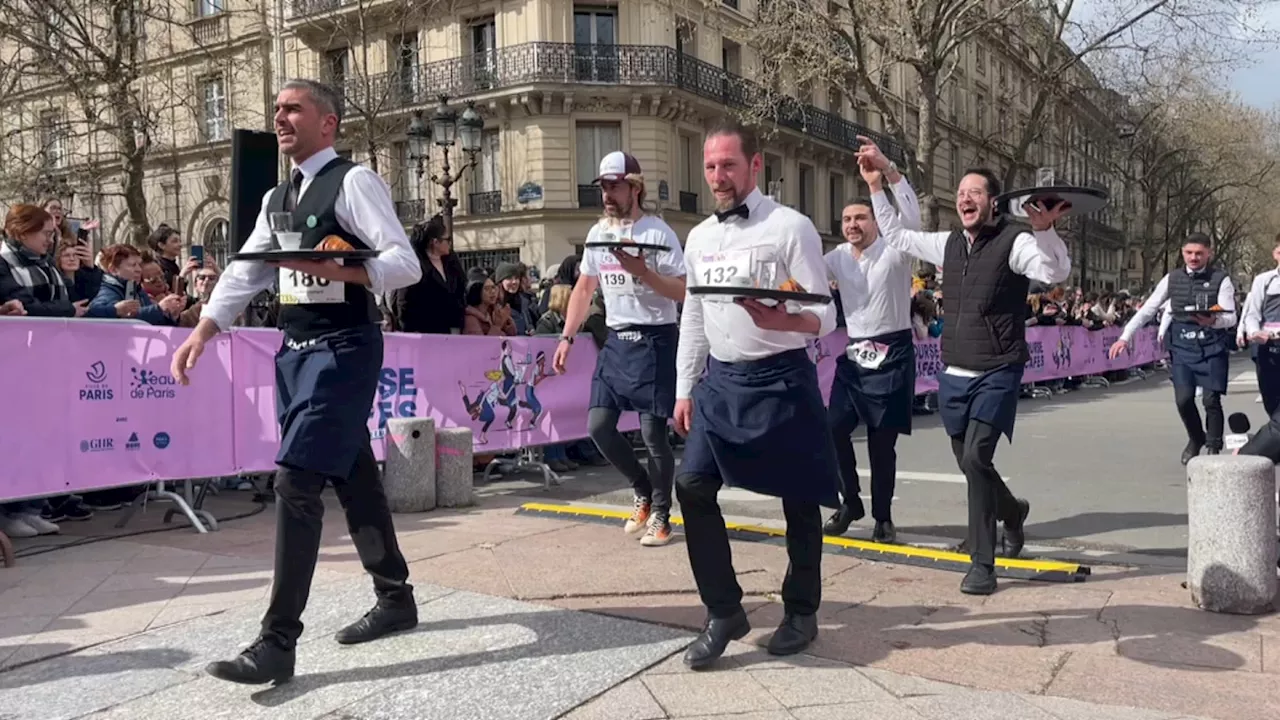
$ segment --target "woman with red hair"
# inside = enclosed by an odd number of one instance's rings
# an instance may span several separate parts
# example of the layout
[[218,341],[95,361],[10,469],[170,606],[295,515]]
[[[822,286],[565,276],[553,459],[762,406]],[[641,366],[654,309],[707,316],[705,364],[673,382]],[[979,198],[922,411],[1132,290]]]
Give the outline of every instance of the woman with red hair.
[[124,244],[116,244],[103,249],[102,264],[105,272],[101,288],[90,306],[90,314],[95,316],[135,318],[153,325],[175,325],[178,315],[184,308],[182,299],[175,295],[167,295],[156,304],[140,285],[142,277],[142,255],[138,248]]
[[5,239],[0,245],[0,303],[19,303],[25,314],[33,316],[58,317],[78,317],[84,315],[88,305],[88,301],[72,302],[61,273],[49,264],[49,255],[58,231],[54,218],[40,207],[29,204],[17,204],[9,209],[4,222]]

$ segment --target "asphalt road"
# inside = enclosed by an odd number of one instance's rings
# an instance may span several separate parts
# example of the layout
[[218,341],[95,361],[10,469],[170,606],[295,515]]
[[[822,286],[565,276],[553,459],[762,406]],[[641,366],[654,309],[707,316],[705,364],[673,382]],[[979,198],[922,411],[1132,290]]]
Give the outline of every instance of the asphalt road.
[[[1105,389],[1086,388],[1045,399],[1022,400],[1013,443],[1001,442],[995,463],[1016,494],[1032,503],[1027,530],[1029,544],[1083,551],[1101,557],[1117,553],[1136,553],[1172,560],[1184,555],[1187,544],[1185,470],[1178,460],[1186,437],[1173,405],[1173,392],[1166,372],[1158,372],[1148,378]],[[964,537],[966,512],[966,489],[937,416],[916,416],[914,433],[898,441],[899,471],[893,517],[901,535],[956,539]],[[610,468],[590,468],[570,474],[564,485],[542,494],[541,479],[528,475],[499,480],[483,492],[510,493],[629,507],[631,495],[624,480]],[[1256,427],[1266,420],[1257,393],[1252,364],[1243,353],[1232,361],[1232,383],[1224,402],[1225,412],[1246,412]],[[782,520],[779,501],[728,487],[720,495],[725,515]],[[861,467],[865,456],[865,443],[861,437],[855,438]],[[869,534],[867,517],[851,535]],[[864,496],[870,485],[864,473]]]

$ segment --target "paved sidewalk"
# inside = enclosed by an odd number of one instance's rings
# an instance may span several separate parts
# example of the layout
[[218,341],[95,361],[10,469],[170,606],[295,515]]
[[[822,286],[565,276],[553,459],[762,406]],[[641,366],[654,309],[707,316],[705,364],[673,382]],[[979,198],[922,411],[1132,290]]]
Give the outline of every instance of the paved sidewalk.
[[[704,619],[680,537],[666,548],[644,548],[612,526],[513,515],[522,498],[487,497],[479,508],[396,517],[401,541],[419,590],[423,624],[418,631],[357,648],[337,648],[329,636],[365,610],[373,598],[333,502],[295,682],[266,691],[217,683],[199,673],[202,664],[251,640],[268,591],[274,530],[271,512],[227,524],[205,537],[183,530],[106,541],[29,557],[0,575],[0,716],[19,718],[273,717],[326,718],[436,717],[641,719],[724,715],[752,718],[1013,718],[1019,720],[1204,717],[1237,720],[1279,717],[1280,619],[1213,615],[1193,609],[1178,573],[1098,568],[1089,582],[1062,586],[1009,581],[990,599],[962,596],[957,573],[825,556],[821,636],[807,655],[778,661],[757,649],[782,616],[776,593],[787,565],[783,548],[759,543],[735,542],[734,557],[754,630],[716,672],[686,673],[678,657]],[[249,507],[243,494],[229,493],[210,503],[220,517],[240,513]],[[157,527],[164,508],[156,506],[130,530]],[[104,517],[66,532],[104,532],[113,518]]]

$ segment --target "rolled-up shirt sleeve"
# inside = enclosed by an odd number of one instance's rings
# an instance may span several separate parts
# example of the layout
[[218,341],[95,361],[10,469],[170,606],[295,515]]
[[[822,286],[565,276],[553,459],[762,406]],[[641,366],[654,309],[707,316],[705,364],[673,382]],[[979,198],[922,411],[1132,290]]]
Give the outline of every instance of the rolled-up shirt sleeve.
[[348,173],[344,180],[343,190],[335,208],[338,221],[348,231],[379,252],[378,256],[365,261],[364,266],[369,277],[371,292],[378,295],[417,283],[422,278],[422,268],[396,213],[389,188],[381,176],[365,166],[357,166]]
[[[829,272],[822,253],[822,240],[812,223],[807,218],[801,217],[796,221],[794,232],[788,240],[786,248],[786,264],[793,279],[808,292],[816,294],[830,296],[830,289],[828,277]],[[833,302],[819,305],[803,305],[801,311],[815,315],[819,320],[820,328],[817,334],[820,337],[833,332],[836,326],[836,309]]]
[[[201,311],[200,317],[211,319],[221,331],[227,331],[256,295],[272,286],[276,276],[276,268],[261,261],[251,260],[234,260],[229,263],[217,282],[210,298]],[[271,233],[266,213],[266,206],[272,191],[263,197],[262,206],[253,229],[242,248],[242,252],[261,252],[271,250]]]

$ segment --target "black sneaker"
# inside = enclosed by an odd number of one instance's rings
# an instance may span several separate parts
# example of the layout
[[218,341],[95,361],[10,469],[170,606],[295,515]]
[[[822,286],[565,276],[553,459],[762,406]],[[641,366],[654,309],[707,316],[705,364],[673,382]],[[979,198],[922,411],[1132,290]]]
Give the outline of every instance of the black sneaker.
[[51,522],[68,521],[86,521],[94,518],[94,512],[78,500],[68,500],[52,510],[51,513],[57,516],[59,520],[50,520]]

